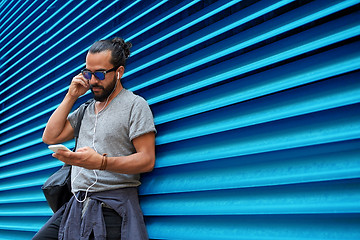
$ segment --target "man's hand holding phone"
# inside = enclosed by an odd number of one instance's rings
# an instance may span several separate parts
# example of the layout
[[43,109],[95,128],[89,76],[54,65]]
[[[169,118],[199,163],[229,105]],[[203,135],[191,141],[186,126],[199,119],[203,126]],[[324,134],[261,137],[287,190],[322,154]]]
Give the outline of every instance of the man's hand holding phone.
[[55,153],[57,153],[58,150],[61,150],[70,151],[67,147],[61,144],[56,144],[58,145],[50,145],[47,147]]
[[[83,167],[89,169],[99,169],[100,165],[102,161],[102,155],[99,154],[91,148],[89,147],[80,148],[77,152],[73,152],[70,150],[65,146],[61,144],[56,144],[58,145],[51,145],[47,147],[53,151],[55,152],[52,156],[67,164]],[[57,152],[60,150],[64,151],[66,152]]]

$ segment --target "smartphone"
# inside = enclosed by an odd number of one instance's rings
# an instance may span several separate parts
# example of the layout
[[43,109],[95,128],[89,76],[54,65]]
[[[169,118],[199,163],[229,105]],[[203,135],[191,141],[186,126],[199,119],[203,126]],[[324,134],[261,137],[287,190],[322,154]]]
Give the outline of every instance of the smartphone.
[[61,144],[56,144],[58,145],[49,145],[48,148],[54,152],[56,153],[59,149],[62,150],[70,151],[67,147]]

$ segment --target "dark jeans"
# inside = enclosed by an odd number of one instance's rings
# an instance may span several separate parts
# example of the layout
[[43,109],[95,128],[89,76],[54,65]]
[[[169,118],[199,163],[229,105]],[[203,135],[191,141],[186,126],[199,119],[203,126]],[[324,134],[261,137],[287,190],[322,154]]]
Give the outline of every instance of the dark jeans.
[[[103,213],[106,229],[107,234],[107,238],[105,239],[112,240],[117,240],[121,239],[121,224],[122,220],[121,218],[117,213],[117,212],[112,209],[105,207],[103,207]],[[60,223],[61,223],[62,215],[61,216],[50,223],[47,228],[43,228],[34,236],[33,240],[57,240],[58,238],[58,234]],[[93,234],[92,236],[91,234],[89,239],[94,239]]]

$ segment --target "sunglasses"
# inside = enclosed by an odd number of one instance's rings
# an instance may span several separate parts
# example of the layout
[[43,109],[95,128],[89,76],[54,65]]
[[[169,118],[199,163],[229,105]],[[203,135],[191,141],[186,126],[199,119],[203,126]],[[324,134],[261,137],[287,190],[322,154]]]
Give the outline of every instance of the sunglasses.
[[95,78],[99,80],[103,80],[105,79],[105,75],[110,72],[118,70],[117,69],[117,67],[115,67],[113,68],[108,70],[100,71],[91,72],[91,71],[87,69],[83,69],[81,72],[85,79],[89,80],[90,81],[93,74]]

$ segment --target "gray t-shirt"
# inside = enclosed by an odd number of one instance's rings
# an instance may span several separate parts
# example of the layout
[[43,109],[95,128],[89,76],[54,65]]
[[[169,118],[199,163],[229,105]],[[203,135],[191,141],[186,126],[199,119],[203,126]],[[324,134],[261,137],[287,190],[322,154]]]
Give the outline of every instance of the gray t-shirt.
[[[79,134],[77,149],[88,146],[92,148],[100,154],[108,153],[108,157],[123,156],[127,156],[137,152],[132,143],[133,139],[149,132],[156,132],[152,113],[147,102],[141,97],[134,94],[126,89],[122,89],[122,91],[110,102],[108,106],[95,116],[95,101],[91,102],[85,111]],[[81,167],[73,166],[71,175],[73,192],[86,191],[91,185],[95,183],[97,174],[97,182],[89,190],[89,192],[94,192],[117,189],[127,187],[135,187],[140,185],[139,174],[124,174],[107,171],[94,170],[89,170]],[[77,120],[78,111],[76,110],[67,117],[70,123],[74,128]]]

